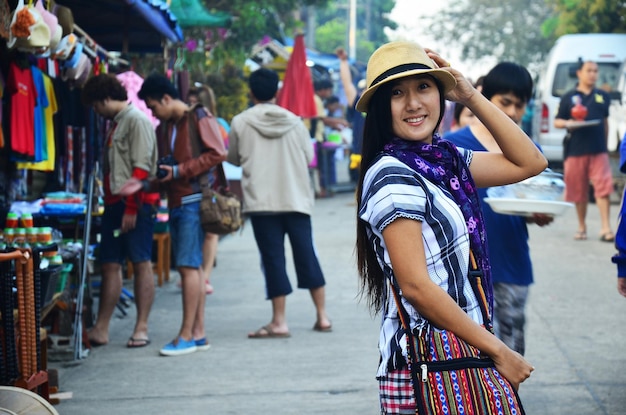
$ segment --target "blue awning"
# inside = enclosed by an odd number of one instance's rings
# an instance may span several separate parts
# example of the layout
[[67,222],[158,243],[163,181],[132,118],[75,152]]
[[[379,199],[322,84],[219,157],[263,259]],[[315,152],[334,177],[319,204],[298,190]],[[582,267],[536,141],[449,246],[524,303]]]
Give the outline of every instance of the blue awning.
[[170,10],[166,0],[56,0],[57,3],[71,9],[75,22],[100,45],[108,50],[114,51],[148,53],[159,53],[163,51],[163,38],[175,43],[183,41],[183,34],[176,17]]
[[151,26],[165,37],[172,42],[179,42],[183,40],[183,34],[182,30],[178,24],[176,16],[171,11],[166,1],[162,0],[123,0],[129,5],[135,9]]

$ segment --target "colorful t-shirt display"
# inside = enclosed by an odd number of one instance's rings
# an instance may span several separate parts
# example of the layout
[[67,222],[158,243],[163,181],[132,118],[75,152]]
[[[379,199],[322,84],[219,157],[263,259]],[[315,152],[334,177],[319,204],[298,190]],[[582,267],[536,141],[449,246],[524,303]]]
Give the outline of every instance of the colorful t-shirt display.
[[44,75],[43,77],[45,88],[45,94],[47,98],[48,104],[44,111],[44,122],[45,138],[47,153],[45,159],[40,162],[34,163],[18,163],[18,168],[23,168],[41,171],[53,171],[55,167],[56,157],[56,147],[54,121],[53,119],[54,115],[58,110],[56,95],[54,88],[54,84],[51,78]]

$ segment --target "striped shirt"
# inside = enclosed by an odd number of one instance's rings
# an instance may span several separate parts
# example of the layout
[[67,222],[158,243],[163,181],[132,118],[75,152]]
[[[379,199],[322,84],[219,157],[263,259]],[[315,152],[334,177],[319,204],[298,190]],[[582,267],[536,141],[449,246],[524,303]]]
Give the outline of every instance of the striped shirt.
[[[395,158],[386,155],[379,158],[368,170],[364,178],[362,198],[358,216],[368,224],[367,231],[380,265],[388,281],[396,284],[392,266],[382,233],[386,226],[398,218],[414,219],[422,222],[422,234],[426,257],[426,264],[430,279],[448,293],[471,318],[481,325],[483,321],[478,301],[467,278],[470,245],[467,227],[462,212],[448,191],[427,180],[414,170]],[[379,348],[382,359],[377,373],[378,377],[386,375],[388,371],[397,369],[397,354],[401,353],[406,361],[407,352],[405,335],[403,335],[396,305],[388,284],[385,285]],[[402,302],[410,317],[411,328],[427,328],[429,323],[409,302],[402,297]],[[465,161],[470,164],[473,152],[469,150],[459,149]]]

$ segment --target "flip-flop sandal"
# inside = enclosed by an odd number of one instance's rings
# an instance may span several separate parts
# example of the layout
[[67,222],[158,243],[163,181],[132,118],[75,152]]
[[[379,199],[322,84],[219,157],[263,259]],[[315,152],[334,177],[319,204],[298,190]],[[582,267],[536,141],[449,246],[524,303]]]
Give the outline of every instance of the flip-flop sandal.
[[575,233],[574,240],[582,241],[587,239],[587,235],[585,231],[579,231]]
[[142,339],[130,337],[128,340],[127,344],[127,348],[140,348],[148,346],[151,342],[149,339]]
[[606,232],[600,236],[600,241],[605,242],[614,242],[615,238],[614,234],[611,232]]
[[270,325],[266,325],[257,330],[256,332],[248,334],[248,338],[253,339],[279,338],[287,338],[291,336],[289,332],[281,333],[274,332]]
[[322,326],[318,323],[320,322],[316,322],[314,326],[313,325],[313,330],[319,332],[331,332],[332,330],[332,324],[330,324],[327,326]]

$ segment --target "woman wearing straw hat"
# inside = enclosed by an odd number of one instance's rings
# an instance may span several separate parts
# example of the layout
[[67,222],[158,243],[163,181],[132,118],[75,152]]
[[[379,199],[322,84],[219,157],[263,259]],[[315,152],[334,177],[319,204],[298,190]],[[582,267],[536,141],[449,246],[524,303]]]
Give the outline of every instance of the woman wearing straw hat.
[[[437,54],[412,42],[391,42],[379,48],[370,58],[367,69],[367,86],[356,106],[358,110],[367,113],[364,132],[361,171],[358,188],[357,258],[363,293],[372,309],[383,316],[379,346],[381,358],[377,374],[382,414],[416,413],[416,409],[424,407],[417,388],[416,368],[410,369],[413,336],[409,337],[403,323],[415,334],[447,333],[454,335],[477,350],[481,357],[490,357],[495,365],[497,380],[491,383],[513,386],[504,388],[504,400],[518,399],[515,391],[534,369],[523,357],[494,336],[490,321],[493,299],[484,228],[476,188],[509,184],[540,173],[547,167],[547,160],[518,126],[486,99],[456,70]],[[501,153],[474,152],[456,147],[439,137],[437,133],[443,114],[445,98],[466,105],[490,131],[501,149]],[[470,250],[483,277],[473,287],[469,280]],[[455,402],[436,403],[447,407],[448,413],[458,413],[457,405],[466,405],[463,395]],[[424,369],[422,382],[434,382]],[[499,391],[488,394],[498,396]]]

